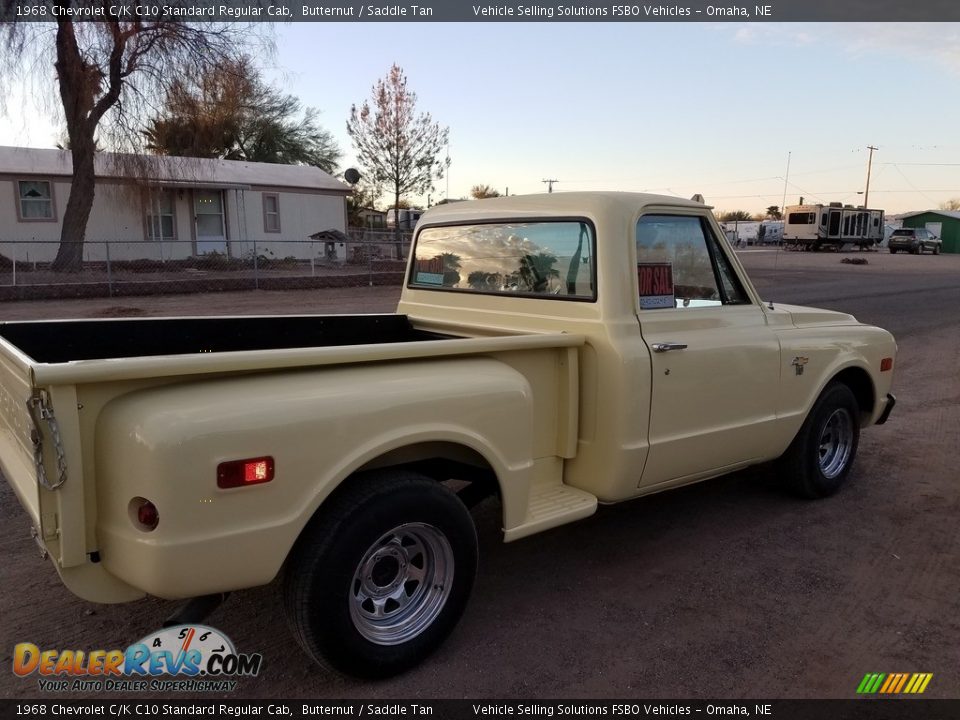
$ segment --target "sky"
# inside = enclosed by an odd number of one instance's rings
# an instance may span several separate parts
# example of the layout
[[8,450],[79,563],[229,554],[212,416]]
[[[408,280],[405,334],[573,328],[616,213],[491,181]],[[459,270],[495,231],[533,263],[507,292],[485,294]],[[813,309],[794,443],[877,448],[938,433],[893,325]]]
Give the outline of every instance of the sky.
[[[397,62],[418,97],[418,107],[450,130],[448,177],[437,182],[429,201],[467,196],[474,185],[487,184],[510,194],[545,192],[544,179],[556,179],[555,192],[598,189],[653,192],[684,197],[699,193],[716,209],[758,211],[800,201],[863,204],[870,144],[874,147],[868,204],[890,214],[932,208],[960,194],[960,24],[696,23],[290,23],[273,25],[274,55],[266,60],[267,77],[321,113],[319,122],[333,133],[343,151],[342,169],[356,161],[345,125],[351,106],[369,98],[373,84]],[[54,147],[58,133],[42,108],[31,107],[31,99],[8,96],[0,123],[0,145]]]

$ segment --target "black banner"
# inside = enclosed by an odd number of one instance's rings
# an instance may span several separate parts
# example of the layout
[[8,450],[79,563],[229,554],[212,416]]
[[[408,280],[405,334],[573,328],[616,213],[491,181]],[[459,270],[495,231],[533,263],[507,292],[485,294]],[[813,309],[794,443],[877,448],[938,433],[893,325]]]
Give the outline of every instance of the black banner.
[[54,21],[65,16],[80,21],[95,21],[108,19],[154,21],[274,22],[307,21],[332,22],[749,22],[887,22],[960,21],[960,4],[952,0],[841,0],[764,0],[724,4],[704,2],[641,2],[633,5],[626,0],[553,1],[503,0],[419,0],[415,2],[388,0],[365,2],[358,0],[152,0],[75,0],[66,4],[46,0],[0,0],[0,19],[11,21]]
[[712,718],[744,717],[775,720],[954,720],[960,716],[960,700],[926,700],[917,698],[840,700],[547,700],[527,701],[505,700],[381,700],[377,701],[281,700],[169,700],[112,698],[100,701],[46,700],[0,701],[0,719],[67,717],[156,718],[210,716],[214,717],[365,718],[387,720],[429,718],[461,720],[504,718]]

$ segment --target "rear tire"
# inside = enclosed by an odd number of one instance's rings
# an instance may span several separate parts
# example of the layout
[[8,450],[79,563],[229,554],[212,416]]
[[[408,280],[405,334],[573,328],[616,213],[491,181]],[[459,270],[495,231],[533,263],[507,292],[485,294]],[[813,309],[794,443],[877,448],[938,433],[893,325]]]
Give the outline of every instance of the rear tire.
[[386,678],[413,667],[435,650],[452,631],[463,612],[473,586],[477,564],[477,538],[472,518],[463,503],[447,488],[419,474],[405,471],[386,471],[356,477],[334,494],[302,533],[288,559],[283,590],[288,620],[299,644],[317,663],[345,674],[367,678]]
[[777,470],[783,485],[798,496],[811,499],[822,498],[834,494],[846,479],[853,465],[858,447],[860,424],[860,409],[850,387],[835,381],[827,386],[814,405],[789,448],[779,460]]

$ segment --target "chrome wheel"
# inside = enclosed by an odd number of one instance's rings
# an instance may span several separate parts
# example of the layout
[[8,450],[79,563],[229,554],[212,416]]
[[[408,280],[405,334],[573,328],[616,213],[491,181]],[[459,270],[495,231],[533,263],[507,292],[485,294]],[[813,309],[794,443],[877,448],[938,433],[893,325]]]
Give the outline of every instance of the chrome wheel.
[[397,645],[415,638],[431,625],[444,607],[453,585],[454,559],[452,547],[446,536],[431,525],[420,523],[408,523],[397,527],[381,536],[366,552],[355,570],[348,599],[350,616],[357,631],[367,640],[378,645]]
[[851,456],[854,440],[854,430],[853,419],[847,408],[836,408],[823,426],[818,443],[819,455],[819,466],[824,477],[831,479],[839,475],[846,467]]

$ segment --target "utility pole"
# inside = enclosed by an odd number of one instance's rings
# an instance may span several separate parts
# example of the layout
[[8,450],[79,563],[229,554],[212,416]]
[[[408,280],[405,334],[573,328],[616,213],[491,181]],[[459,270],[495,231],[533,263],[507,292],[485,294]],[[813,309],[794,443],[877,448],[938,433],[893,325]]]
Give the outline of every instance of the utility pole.
[[874,151],[879,149],[878,147],[872,146],[868,146],[869,153],[865,192],[864,193],[864,208],[869,208],[868,198],[869,194],[871,170],[872,164],[872,156]]
[[548,184],[548,193],[552,193],[553,184],[559,182],[559,180],[555,179],[545,179],[541,182]]

